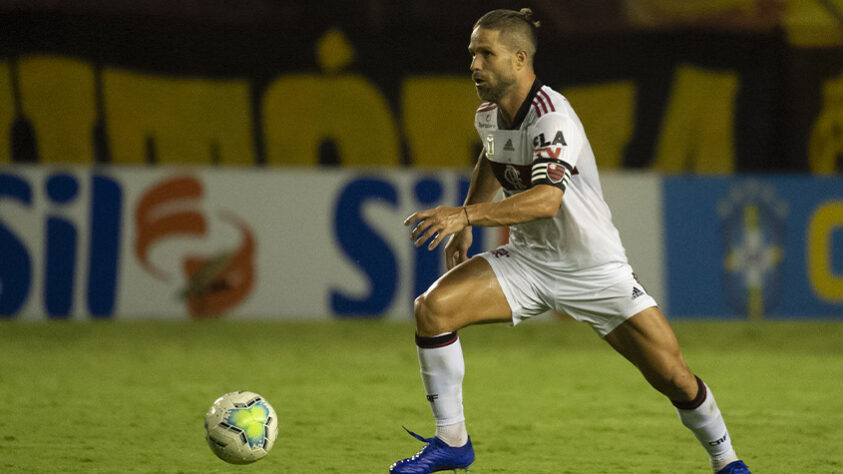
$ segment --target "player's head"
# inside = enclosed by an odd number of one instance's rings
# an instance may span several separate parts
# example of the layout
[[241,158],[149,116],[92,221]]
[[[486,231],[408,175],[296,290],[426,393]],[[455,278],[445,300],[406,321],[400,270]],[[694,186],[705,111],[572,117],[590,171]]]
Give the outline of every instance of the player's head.
[[473,30],[481,28],[500,32],[500,41],[513,52],[522,51],[527,53],[530,65],[537,50],[537,28],[541,25],[530,8],[524,8],[519,11],[502,9],[490,11],[484,15],[475,23]]
[[537,44],[536,31],[539,23],[530,9],[526,8],[519,11],[509,10],[493,10],[482,16],[474,25],[468,50],[472,55],[471,72],[479,95],[482,99],[496,102],[517,80],[519,74],[532,73],[532,66]]

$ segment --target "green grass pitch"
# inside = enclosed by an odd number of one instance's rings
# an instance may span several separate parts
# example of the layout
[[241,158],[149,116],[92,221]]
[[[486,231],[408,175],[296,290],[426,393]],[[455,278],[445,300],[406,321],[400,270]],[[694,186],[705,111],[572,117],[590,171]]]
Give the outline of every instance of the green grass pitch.
[[[404,433],[401,425],[428,436],[433,432],[432,419],[419,376],[411,324],[393,322],[245,322],[223,321],[175,322],[139,322],[1,323],[0,333],[0,472],[384,473],[393,461],[416,453],[421,444]],[[525,323],[513,329],[503,325],[470,327],[460,332],[467,368],[464,390],[466,413],[477,456],[472,473],[707,473],[707,458],[690,432],[683,428],[669,403],[646,384],[641,376],[585,326],[567,321]],[[841,322],[673,322],[688,363],[714,390],[738,452],[756,473],[843,473],[843,324]],[[280,434],[274,449],[265,459],[248,466],[229,466],[213,456],[204,439],[203,417],[216,396],[241,388],[264,394],[280,417]]]

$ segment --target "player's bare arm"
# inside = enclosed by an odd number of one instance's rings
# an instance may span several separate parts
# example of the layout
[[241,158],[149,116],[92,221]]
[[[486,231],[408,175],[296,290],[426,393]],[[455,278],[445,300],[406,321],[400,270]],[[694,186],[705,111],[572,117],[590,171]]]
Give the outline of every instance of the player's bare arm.
[[404,223],[409,226],[417,223],[411,234],[416,246],[420,246],[429,240],[428,249],[433,251],[446,236],[462,231],[470,225],[493,226],[507,226],[555,216],[558,211],[564,191],[556,187],[545,185],[538,185],[498,202],[483,202],[460,207],[440,206],[436,208],[417,212],[406,219]]
[[[450,233],[451,237],[446,248],[446,262],[449,269],[466,259],[465,255],[472,242],[469,220],[465,211],[464,207],[453,207],[441,206],[435,209],[430,209],[418,212],[405,219],[404,224],[408,226],[416,222],[420,223],[413,229],[412,238],[416,241],[414,245],[419,246],[430,238],[420,239],[419,236],[421,231],[437,222],[445,214],[454,219],[456,223],[463,222],[465,225]],[[485,158],[485,152],[481,152],[473,171],[465,203],[489,201],[493,198],[500,186]],[[442,239],[430,243],[429,250],[435,248]],[[427,223],[425,227],[421,227],[423,223]],[[450,234],[444,233],[442,238]],[[435,214],[438,209],[440,215]]]
[[536,220],[554,217],[560,208],[563,192],[560,188],[549,185],[539,184],[525,191],[498,202],[479,203],[466,206],[467,215],[472,225],[489,226],[508,226]]
[[[463,207],[474,203],[487,202],[492,200],[500,188],[500,183],[496,179],[483,150],[478,158],[473,171],[467,195]],[[467,226],[462,230],[450,236],[445,247],[445,256],[446,266],[448,270],[468,259],[467,253],[473,241],[471,226]]]
[[485,156],[485,151],[483,151],[478,158],[473,171],[467,195],[464,204],[466,205],[491,201],[501,187],[500,183],[496,178],[488,161]]

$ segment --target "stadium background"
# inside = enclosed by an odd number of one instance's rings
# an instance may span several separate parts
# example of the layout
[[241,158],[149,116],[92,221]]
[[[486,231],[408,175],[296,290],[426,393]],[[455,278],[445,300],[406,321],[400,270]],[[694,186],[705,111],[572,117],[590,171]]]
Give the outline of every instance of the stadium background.
[[[420,207],[461,202],[479,145],[470,121],[478,101],[468,76],[467,31],[479,15],[492,7],[533,7],[543,21],[537,67],[540,78],[568,96],[584,122],[598,159],[605,195],[639,277],[665,308],[690,364],[715,390],[739,452],[756,473],[842,473],[843,281],[843,43],[840,0],[535,0],[527,2],[339,1],[0,0],[0,400],[0,471],[10,472],[230,472],[230,467],[213,457],[203,440],[202,416],[217,396],[239,388],[259,392],[274,404],[282,425],[274,452],[244,472],[374,473],[419,449],[399,425],[429,435],[431,427],[412,340],[411,300],[443,271],[442,255],[412,248],[402,220]],[[465,405],[478,455],[472,473],[705,472],[706,457],[663,398],[587,327],[553,317],[547,323],[474,327],[459,334],[466,353]],[[507,237],[496,230],[475,229],[475,250],[493,247]]]

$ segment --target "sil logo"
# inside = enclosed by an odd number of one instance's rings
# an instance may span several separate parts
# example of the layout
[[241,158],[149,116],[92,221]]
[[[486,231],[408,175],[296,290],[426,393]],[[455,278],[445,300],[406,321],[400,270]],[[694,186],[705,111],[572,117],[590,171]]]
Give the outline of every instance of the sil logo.
[[[235,307],[248,296],[254,286],[256,241],[253,233],[246,222],[231,212],[220,210],[213,217],[237,229],[240,235],[239,246],[209,255],[185,254],[180,261],[185,285],[178,292],[192,317],[216,317]],[[151,250],[155,245],[168,240],[181,237],[208,238],[208,217],[200,207],[203,196],[202,182],[193,177],[178,177],[155,184],[142,195],[135,210],[135,231],[134,254],[144,269],[152,276],[162,281],[171,282],[174,278],[151,261]]]

